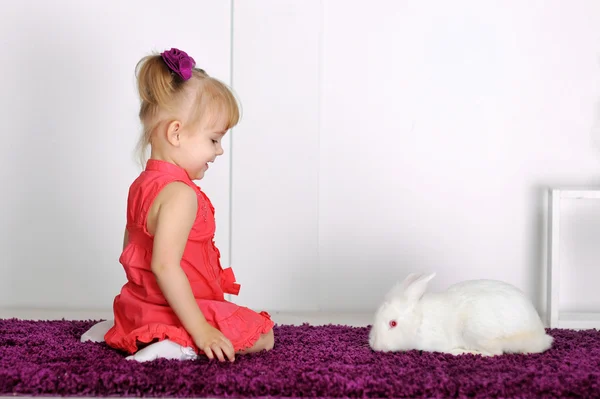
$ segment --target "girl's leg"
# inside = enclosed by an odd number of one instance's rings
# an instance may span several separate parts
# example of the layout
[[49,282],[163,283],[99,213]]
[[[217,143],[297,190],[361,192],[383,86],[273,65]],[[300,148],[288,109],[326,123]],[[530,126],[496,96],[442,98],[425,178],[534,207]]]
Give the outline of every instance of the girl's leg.
[[184,347],[167,339],[159,342],[152,343],[139,350],[134,354],[125,358],[128,360],[134,360],[140,362],[150,361],[161,358],[180,360],[193,360],[198,357],[194,350],[191,348]]
[[[164,341],[147,344],[141,344],[137,346],[141,348],[134,354],[125,358],[128,360],[135,360],[141,362],[149,361],[160,358],[184,360],[192,360],[197,358],[197,355],[192,348],[185,348],[169,340],[162,340]],[[96,342],[104,342],[104,337],[106,333],[114,324],[114,320],[108,320],[97,323],[93,326],[81,336],[81,342],[85,342],[89,341]]]
[[[185,348],[178,344],[167,339],[162,341],[150,344],[127,358],[127,360],[135,360],[139,362],[151,361],[160,358],[182,360],[195,360],[198,356],[192,348]],[[253,347],[237,352],[238,355],[254,353],[259,352],[264,350],[269,351],[274,347],[274,334],[272,329],[268,333],[262,334]]]
[[81,336],[80,340],[83,342],[91,341],[94,342],[104,342],[104,337],[107,332],[112,328],[114,324],[114,320],[110,319],[105,321],[100,322],[94,325]]

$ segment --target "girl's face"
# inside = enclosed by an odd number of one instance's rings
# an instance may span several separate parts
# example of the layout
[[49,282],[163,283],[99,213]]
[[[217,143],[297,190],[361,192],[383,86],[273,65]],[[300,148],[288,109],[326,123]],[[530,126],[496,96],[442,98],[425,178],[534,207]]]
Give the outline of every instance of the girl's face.
[[215,126],[209,127],[192,127],[182,135],[181,140],[180,166],[184,168],[192,180],[199,180],[203,178],[210,165],[216,158],[224,153],[221,143],[223,137],[226,132],[224,124],[216,124]]

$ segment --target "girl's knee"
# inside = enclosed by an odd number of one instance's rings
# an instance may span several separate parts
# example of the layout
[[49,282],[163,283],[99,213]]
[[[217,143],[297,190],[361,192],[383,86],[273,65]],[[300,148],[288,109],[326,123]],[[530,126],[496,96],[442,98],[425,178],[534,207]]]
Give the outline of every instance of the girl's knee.
[[243,354],[254,353],[259,352],[264,350],[269,351],[274,348],[274,334],[272,329],[268,333],[262,334],[252,347],[238,352],[238,354]]
[[273,330],[271,330],[267,333],[263,334],[262,333],[258,341],[256,342],[254,347],[256,351],[260,351],[264,350],[268,351],[272,349],[274,346],[274,337]]
[[262,334],[261,339],[263,339],[264,347],[264,349],[268,351],[274,348],[274,333],[272,329],[267,333],[266,334]]

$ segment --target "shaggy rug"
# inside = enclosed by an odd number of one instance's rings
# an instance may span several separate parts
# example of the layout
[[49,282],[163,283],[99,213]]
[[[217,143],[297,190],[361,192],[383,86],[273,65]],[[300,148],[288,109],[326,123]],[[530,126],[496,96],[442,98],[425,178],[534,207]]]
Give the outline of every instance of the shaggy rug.
[[125,360],[124,354],[109,348],[103,343],[79,343],[79,336],[97,321],[26,321],[14,319],[0,320],[0,396],[116,396],[139,397],[362,397],[410,398],[475,397],[496,398],[600,397],[600,332],[595,330],[578,331],[553,329],[548,332],[555,337],[554,347],[545,353],[537,355],[507,355],[491,358],[469,355],[456,356],[415,351],[403,353],[374,353],[367,345],[368,329],[336,325],[320,326],[297,326],[279,325],[275,326],[276,346],[271,352],[237,357],[235,363],[221,363],[203,358],[193,361],[179,361],[159,360],[147,363],[139,363]]

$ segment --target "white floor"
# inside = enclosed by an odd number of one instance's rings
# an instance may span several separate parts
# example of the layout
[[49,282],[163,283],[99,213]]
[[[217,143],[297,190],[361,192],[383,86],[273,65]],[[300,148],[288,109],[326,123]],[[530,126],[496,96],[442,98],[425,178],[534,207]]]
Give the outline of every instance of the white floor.
[[[329,312],[269,312],[273,320],[278,324],[284,324],[299,325],[304,323],[308,323],[314,325],[339,324],[359,327],[372,324],[373,313],[362,313],[340,312],[333,313]],[[111,311],[85,310],[56,310],[34,309],[4,309],[0,308],[0,319],[15,318],[27,320],[59,320],[63,319],[70,320],[96,320],[113,318]],[[37,399],[42,398],[39,396],[34,398],[25,396],[20,396],[21,399]],[[0,396],[0,399],[14,399],[14,397],[6,397]]]

